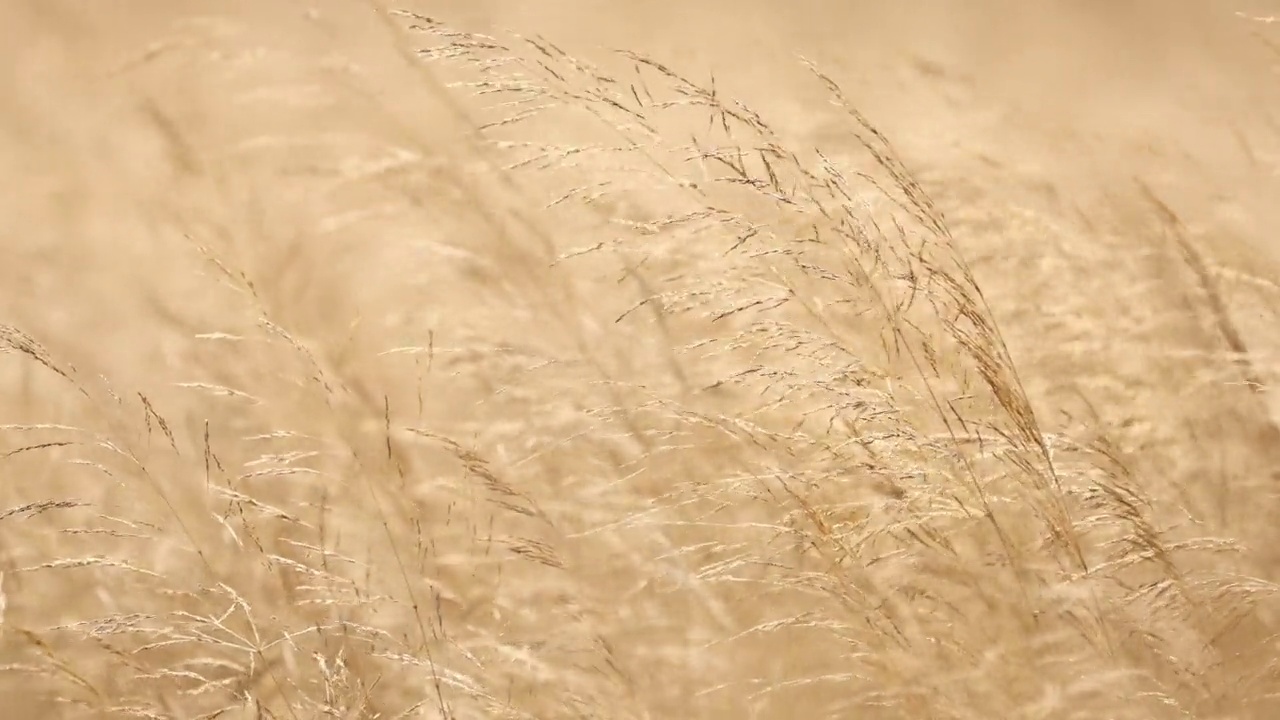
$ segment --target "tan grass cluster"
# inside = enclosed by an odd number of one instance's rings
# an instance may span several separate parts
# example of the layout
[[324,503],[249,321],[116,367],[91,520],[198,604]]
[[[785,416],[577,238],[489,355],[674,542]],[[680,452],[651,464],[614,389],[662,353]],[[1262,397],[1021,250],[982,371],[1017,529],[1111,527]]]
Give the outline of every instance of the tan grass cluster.
[[[41,344],[40,328],[0,326],[0,398],[13,399],[0,432],[0,598],[4,700],[31,717],[248,718],[936,718],[1263,718],[1280,716],[1274,585],[1267,577],[1269,490],[1230,499],[1241,520],[1221,515],[1222,492],[1190,493],[1100,413],[1065,424],[1042,417],[992,309],[941,211],[881,134],[816,66],[812,72],[846,120],[850,149],[839,156],[793,145],[752,109],[656,60],[626,51],[592,66],[544,39],[469,35],[417,14],[389,14],[434,97],[473,127],[441,161],[399,126],[400,144],[362,151],[333,140],[334,161],[306,175],[319,189],[303,198],[282,185],[250,200],[233,173],[267,153],[290,154],[310,138],[250,137],[226,153],[189,149],[188,181],[242,215],[174,204],[157,222],[172,244],[200,262],[199,302],[158,298],[183,342],[165,351],[182,378],[126,389]],[[1172,236],[1198,292],[1194,304],[1229,347],[1189,361],[1217,388],[1233,372],[1256,387],[1264,382],[1216,299],[1213,276],[1188,239]],[[297,268],[309,237],[336,237],[382,212],[436,227],[396,248],[344,245],[334,263]],[[298,308],[333,305],[324,282],[365,266],[387,286],[361,288],[362,317],[310,316]],[[1278,434],[1264,409],[1241,407],[1241,422],[1265,444]],[[274,203],[326,208],[306,231],[287,224]],[[186,148],[181,123],[153,110],[176,148]]]

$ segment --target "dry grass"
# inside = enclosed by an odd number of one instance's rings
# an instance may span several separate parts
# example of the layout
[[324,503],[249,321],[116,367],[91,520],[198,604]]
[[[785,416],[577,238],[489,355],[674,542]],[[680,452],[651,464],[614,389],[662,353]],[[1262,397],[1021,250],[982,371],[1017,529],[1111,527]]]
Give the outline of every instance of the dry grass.
[[[416,14],[389,14],[419,82],[463,131],[444,154],[390,112],[352,112],[360,137],[321,127],[314,138],[274,135],[259,126],[207,147],[193,118],[145,105],[179,181],[147,218],[172,257],[164,271],[192,279],[146,309],[164,328],[130,336],[140,377],[111,379],[31,324],[2,326],[0,561],[6,598],[0,690],[22,716],[184,718],[1268,718],[1279,712],[1271,517],[1277,428],[1257,396],[1266,376],[1233,325],[1214,274],[1172,211],[1159,204],[1119,208],[1089,248],[1047,241],[997,269],[1022,275],[1016,297],[990,297],[952,230],[975,219],[939,207],[881,134],[815,66],[851,141],[838,157],[796,145],[750,108],[656,60],[626,52],[589,64],[543,39],[468,35]],[[1134,304],[1119,267],[1187,290],[1167,311]],[[315,101],[288,76],[240,90],[272,104]],[[264,163],[300,166],[274,184],[246,180]],[[1108,241],[1137,228],[1153,237],[1148,255]],[[270,56],[235,59],[223,79],[233,84]],[[127,72],[156,72],[158,50]]]

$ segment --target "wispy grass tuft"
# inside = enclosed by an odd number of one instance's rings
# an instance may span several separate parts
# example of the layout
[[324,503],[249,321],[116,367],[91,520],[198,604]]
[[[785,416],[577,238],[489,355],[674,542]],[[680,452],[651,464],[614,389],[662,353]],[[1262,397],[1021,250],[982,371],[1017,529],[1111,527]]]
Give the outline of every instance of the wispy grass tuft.
[[[1204,508],[1161,486],[1099,418],[1065,430],[1043,419],[992,309],[944,214],[883,134],[820,67],[806,63],[847,127],[847,148],[806,148],[718,86],[628,50],[588,63],[543,38],[472,35],[417,13],[391,14],[419,81],[449,91],[450,113],[470,120],[463,145],[440,162],[417,129],[395,126],[390,148],[331,133],[312,139],[339,159],[289,180],[277,207],[243,199],[234,174],[283,150],[278,137],[250,135],[183,164],[228,214],[207,218],[192,207],[168,207],[164,225],[202,266],[201,291],[216,296],[219,313],[203,316],[174,299],[171,321],[184,336],[178,378],[127,390],[78,370],[22,330],[0,325],[3,362],[28,364],[55,379],[21,422],[0,427],[0,475],[14,479],[0,502],[0,596],[7,694],[24,691],[57,717],[235,718],[1098,718],[1268,717],[1279,709],[1272,617],[1277,586],[1248,572],[1253,551],[1241,538],[1205,532]],[[419,274],[430,281],[362,295],[366,314],[351,318],[325,311],[323,291],[294,277],[356,275],[358,262],[306,265],[307,239],[356,236],[386,220],[401,235],[440,225],[459,234],[410,240],[414,255],[376,254],[372,278]],[[326,210],[294,227],[281,218],[297,208]],[[1232,355],[1250,374],[1249,353],[1223,330]],[[1209,271],[1195,271],[1213,310]]]

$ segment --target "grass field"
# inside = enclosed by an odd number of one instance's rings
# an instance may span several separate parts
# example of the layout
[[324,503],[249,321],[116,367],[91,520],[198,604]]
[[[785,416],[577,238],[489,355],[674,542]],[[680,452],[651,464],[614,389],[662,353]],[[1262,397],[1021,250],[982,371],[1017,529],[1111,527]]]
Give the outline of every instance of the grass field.
[[514,2],[367,3],[136,3],[135,12],[36,0],[3,7],[0,87],[0,543],[0,708],[18,718],[967,718],[1272,718],[1280,715],[1279,403],[1272,392],[1279,350],[1280,54],[1266,4],[1046,3],[1042,12],[914,1],[897,6],[702,2],[634,10],[570,0],[536,11]]

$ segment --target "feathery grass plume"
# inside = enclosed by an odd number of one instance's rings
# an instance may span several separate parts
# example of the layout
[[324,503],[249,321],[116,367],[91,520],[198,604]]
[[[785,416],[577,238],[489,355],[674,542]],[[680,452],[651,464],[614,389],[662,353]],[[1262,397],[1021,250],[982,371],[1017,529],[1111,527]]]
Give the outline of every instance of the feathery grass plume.
[[[648,328],[677,357],[671,377],[625,383],[647,400],[630,412],[668,438],[705,428],[730,438],[731,468],[690,471],[668,456],[705,452],[699,443],[653,449],[632,462],[673,517],[664,523],[707,530],[679,535],[690,550],[700,549],[700,579],[768,587],[746,604],[775,606],[748,636],[831,628],[829,655],[752,679],[760,697],[798,689],[824,713],[885,709],[888,716],[1000,714],[1043,693],[1049,678],[1090,668],[1096,675],[1062,706],[1109,708],[1126,696],[1135,717],[1213,706],[1266,707],[1267,693],[1233,698],[1240,648],[1220,646],[1221,633],[1271,593],[1270,586],[1238,582],[1213,559],[1236,546],[1153,520],[1178,515],[1176,506],[1143,510],[1131,474],[1107,447],[1048,436],[1037,419],[985,300],[940,214],[884,137],[816,67],[862,158],[839,162],[820,151],[801,152],[752,110],[650,58],[623,51],[605,71],[540,38],[499,39],[459,32],[425,16],[406,13],[410,26],[433,39],[421,54],[478,96],[476,121],[505,169],[532,173],[553,212],[576,200],[602,220],[556,259],[587,274],[612,270],[640,296],[616,321]],[[975,698],[979,655],[988,656],[1002,675]],[[790,531],[804,556],[779,558],[766,539]],[[661,523],[651,509],[629,523],[646,533]],[[1219,605],[1221,588],[1250,589]],[[565,210],[557,225],[571,227],[581,211]],[[1269,670],[1255,678],[1260,688],[1275,679]],[[1171,651],[1173,636],[1197,638]]]
[[[595,67],[543,38],[482,37],[409,13],[388,16],[405,73],[456,122],[455,146],[392,111],[358,63],[286,51],[227,21],[186,22],[123,72],[169,73],[227,103],[198,118],[156,99],[140,110],[176,176],[148,212],[158,234],[203,264],[181,296],[149,296],[158,327],[137,344],[163,356],[130,386],[62,357],[66,340],[0,325],[0,358],[50,377],[0,430],[0,595],[9,601],[0,631],[3,692],[51,716],[181,718],[1076,718],[1271,717],[1277,685],[1269,617],[1275,586],[1246,574],[1233,538],[1206,537],[1197,506],[1162,486],[1100,420],[1066,434],[1038,416],[985,298],[937,205],[836,82],[812,67],[848,128],[848,147],[811,150],[718,87],[639,53],[619,52]],[[248,108],[267,108],[270,123],[246,122]]]

